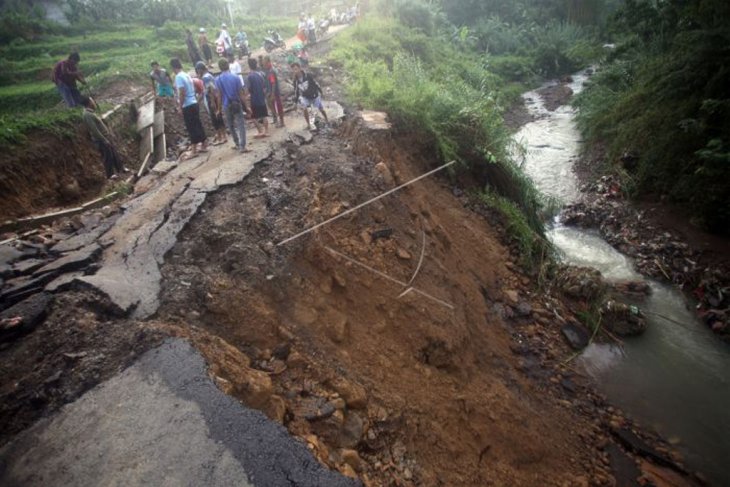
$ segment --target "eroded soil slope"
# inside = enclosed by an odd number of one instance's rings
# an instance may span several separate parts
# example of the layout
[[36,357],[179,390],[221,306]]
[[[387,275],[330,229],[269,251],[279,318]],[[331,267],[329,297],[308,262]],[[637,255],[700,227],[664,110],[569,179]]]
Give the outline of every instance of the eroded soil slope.
[[[392,140],[388,133],[371,133],[353,125],[338,134],[324,134],[307,145],[291,144],[253,172],[244,184],[212,196],[168,256],[164,270],[163,310],[158,314],[157,327],[192,339],[206,355],[221,387],[285,424],[292,433],[307,440],[322,461],[351,475],[355,469],[376,485],[422,484],[436,485],[571,485],[589,470],[591,453],[576,433],[590,426],[570,414],[517,370],[510,335],[497,311],[513,278],[505,266],[510,256],[487,221],[460,205],[445,178],[428,179],[289,244],[276,246],[277,242],[430,169],[431,157],[414,141]],[[444,303],[410,292],[399,298],[403,288],[326,250],[333,249],[398,280],[408,282],[418,266],[425,234],[424,260],[412,285]]]

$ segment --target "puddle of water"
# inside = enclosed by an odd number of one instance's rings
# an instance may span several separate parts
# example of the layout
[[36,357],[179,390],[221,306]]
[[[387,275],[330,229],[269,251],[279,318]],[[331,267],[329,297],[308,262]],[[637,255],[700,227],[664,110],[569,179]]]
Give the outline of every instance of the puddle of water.
[[[642,336],[625,340],[623,350],[612,344],[591,344],[577,361],[596,379],[598,386],[611,401],[643,424],[653,428],[667,438],[677,437],[681,442],[679,449],[686,456],[688,466],[701,471],[717,485],[730,485],[730,469],[723,467],[730,455],[730,380],[726,374],[730,369],[730,349],[713,335],[711,331],[697,320],[680,292],[650,280],[653,294],[641,307],[648,316],[649,328]],[[580,153],[580,136],[574,122],[574,110],[566,105],[553,112],[546,111],[536,91],[523,94],[529,110],[538,118],[524,126],[514,137],[525,149],[523,168],[542,192],[560,199],[565,204],[576,200],[579,193],[577,179],[572,171],[573,163]],[[613,248],[596,233],[557,224],[549,231],[549,236],[567,263],[598,269],[607,280],[643,279],[634,269],[631,261]],[[587,76],[578,72],[570,88],[579,93]]]

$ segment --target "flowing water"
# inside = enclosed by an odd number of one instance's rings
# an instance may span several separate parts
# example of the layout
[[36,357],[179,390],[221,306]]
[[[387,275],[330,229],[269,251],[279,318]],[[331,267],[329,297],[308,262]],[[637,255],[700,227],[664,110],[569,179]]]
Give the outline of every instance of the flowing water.
[[[612,344],[593,344],[586,348],[578,360],[612,402],[645,426],[653,428],[666,438],[679,442],[677,447],[684,456],[689,468],[701,471],[717,486],[730,485],[730,428],[730,348],[715,337],[709,329],[695,318],[682,294],[676,290],[654,281],[649,281],[654,293],[640,306],[648,318],[649,328],[642,336],[626,339],[622,349]],[[581,137],[575,125],[573,108],[566,104],[553,112],[546,110],[537,91],[522,95],[530,112],[537,117],[535,121],[528,123],[516,134],[515,139],[524,149],[523,168],[543,193],[557,198],[566,205],[578,198],[578,181],[571,168],[580,151]],[[549,231],[549,236],[567,263],[595,268],[609,280],[643,279],[634,269],[631,260],[618,252],[594,232],[563,226],[557,221]],[[587,76],[578,72],[570,86],[575,93],[580,91]]]

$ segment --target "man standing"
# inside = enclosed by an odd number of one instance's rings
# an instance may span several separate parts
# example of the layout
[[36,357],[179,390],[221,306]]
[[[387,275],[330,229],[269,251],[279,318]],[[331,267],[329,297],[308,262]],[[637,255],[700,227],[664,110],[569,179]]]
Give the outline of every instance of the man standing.
[[265,56],[263,60],[263,66],[269,87],[268,93],[269,103],[272,107],[274,123],[277,127],[285,127],[283,105],[277,71],[274,67],[272,62],[269,56]]
[[235,59],[234,55],[228,55],[227,58],[230,72],[235,75],[241,78],[242,83],[244,83],[244,79],[242,73],[242,67],[239,61]]
[[312,130],[309,117],[309,107],[315,107],[320,111],[324,118],[326,123],[328,123],[328,118],[323,106],[321,98],[322,90],[316,81],[310,73],[304,71],[299,63],[297,62],[291,64],[292,71],[294,76],[294,86],[295,98],[304,110],[304,116],[309,130]]
[[199,62],[195,67],[196,71],[204,86],[204,103],[209,114],[215,133],[213,140],[212,145],[219,145],[227,142],[227,134],[222,115],[222,108],[219,104],[218,97],[216,91],[215,78],[208,70],[207,66],[203,62]]
[[174,93],[172,85],[172,81],[165,69],[161,68],[157,61],[153,61],[151,64],[152,71],[150,72],[150,76],[152,83],[153,91],[156,89],[157,96],[162,97],[173,97]]
[[212,51],[207,36],[205,28],[201,27],[199,30],[198,44],[203,55],[205,62],[209,66],[211,66],[213,58]]
[[186,35],[186,44],[188,51],[189,56],[193,65],[202,60],[198,48],[193,39],[192,33],[189,29],[185,29]]
[[207,152],[207,138],[200,119],[199,108],[193,82],[191,78],[187,73],[183,71],[181,62],[177,57],[170,60],[170,64],[175,74],[175,87],[178,93],[177,98],[181,108],[185,125],[190,138],[192,149],[191,157],[195,157],[198,153],[198,149],[202,152]]
[[80,61],[79,53],[75,52],[70,54],[66,60],[59,61],[54,67],[52,74],[52,80],[55,84],[64,101],[68,107],[74,107],[80,105],[81,94],[77,87],[76,82],[78,81],[85,85],[86,83],[83,75],[78,68],[78,64]]
[[224,52],[224,56],[227,58],[233,55],[233,49],[232,40],[230,34],[228,33],[227,26],[224,22],[221,26],[221,31],[218,38],[217,42],[223,45]]
[[119,173],[128,171],[122,164],[116,150],[110,141],[110,134],[108,129],[100,118],[95,114],[96,105],[93,99],[83,96],[79,100],[79,104],[84,107],[82,118],[89,131],[92,139],[102,155],[105,172],[108,179],[117,179]]
[[217,106],[220,114],[220,106],[225,112],[228,127],[232,134],[235,146],[234,148],[243,153],[251,151],[247,147],[244,111],[250,112],[246,107],[244,99],[245,98],[244,87],[240,77],[235,75],[230,72],[228,60],[220,59],[218,63],[221,73],[215,81],[217,102]]
[[306,23],[308,38],[308,44],[312,44],[316,43],[316,26],[315,21],[313,17],[310,13],[307,18]]
[[254,138],[263,138],[269,136],[268,130],[269,126],[268,118],[268,112],[266,102],[266,81],[264,75],[257,70],[258,64],[256,59],[249,58],[248,63],[250,71],[247,78],[246,87],[250,96],[251,109],[253,117],[258,133]]

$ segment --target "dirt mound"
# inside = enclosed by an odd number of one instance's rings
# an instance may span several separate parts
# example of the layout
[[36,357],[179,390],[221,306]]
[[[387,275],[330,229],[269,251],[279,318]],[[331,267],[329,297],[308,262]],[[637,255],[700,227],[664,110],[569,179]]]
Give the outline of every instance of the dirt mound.
[[[505,264],[510,256],[486,221],[455,203],[449,185],[432,178],[283,247],[274,243],[426,171],[430,166],[388,135],[358,137],[358,128],[350,131],[350,150],[343,150],[344,140],[333,136],[317,137],[311,145],[291,144],[258,169],[242,185],[211,196],[170,254],[163,271],[165,286],[157,326],[192,339],[210,360],[214,376],[223,389],[265,412],[309,443],[322,462],[377,485],[571,485],[590,465],[590,452],[574,432],[584,427],[556,403],[535,394],[535,385],[518,372],[509,334],[495,304],[507,301],[502,291],[513,283]],[[424,260],[412,285],[440,301],[410,291],[400,298],[403,288],[328,251],[329,247],[397,280],[408,282],[418,266],[425,234]]]
[[[63,207],[71,207],[95,198],[113,185],[105,177],[101,155],[91,140],[86,127],[79,124],[70,135],[64,136],[41,132],[29,133],[27,142],[20,146],[0,154],[0,221],[44,212]],[[113,141],[126,167],[134,168],[138,166],[138,141],[136,137],[130,137],[128,128],[132,122],[128,110],[122,108],[106,122],[113,134]]]

